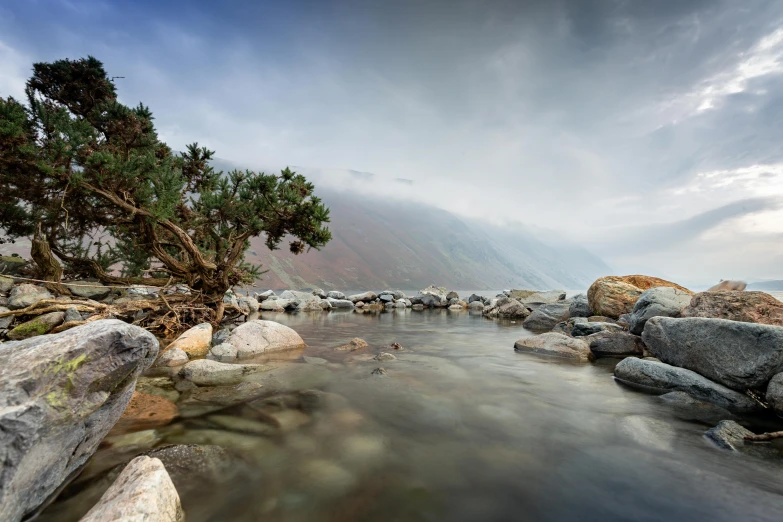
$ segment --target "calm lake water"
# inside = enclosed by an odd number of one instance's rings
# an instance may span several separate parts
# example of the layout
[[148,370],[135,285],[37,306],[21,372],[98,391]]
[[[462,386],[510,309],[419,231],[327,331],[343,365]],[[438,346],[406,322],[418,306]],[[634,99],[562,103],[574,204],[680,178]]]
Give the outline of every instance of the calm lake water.
[[[208,477],[193,476],[194,488],[180,490],[188,521],[627,521],[780,521],[783,517],[783,463],[719,451],[702,434],[726,416],[709,408],[677,409],[655,396],[642,394],[619,385],[611,378],[615,360],[601,360],[592,364],[572,364],[557,359],[513,352],[514,341],[530,334],[517,322],[498,322],[464,312],[429,310],[382,313],[264,314],[264,318],[294,327],[308,345],[299,364],[320,368],[316,385],[330,394],[316,410],[285,417],[291,428],[275,436],[240,434],[196,418],[159,430],[156,444],[218,442],[239,456],[233,470],[216,482],[199,484]],[[358,336],[369,342],[369,348],[351,353],[333,350]],[[46,520],[71,520],[74,514],[56,504],[49,509]],[[383,351],[395,354],[396,361],[377,361],[371,357]],[[111,452],[101,451],[91,465],[100,467]],[[248,415],[234,408],[225,415]],[[385,375],[372,374],[379,366],[387,370]],[[389,347],[396,342],[405,348],[401,351]]]

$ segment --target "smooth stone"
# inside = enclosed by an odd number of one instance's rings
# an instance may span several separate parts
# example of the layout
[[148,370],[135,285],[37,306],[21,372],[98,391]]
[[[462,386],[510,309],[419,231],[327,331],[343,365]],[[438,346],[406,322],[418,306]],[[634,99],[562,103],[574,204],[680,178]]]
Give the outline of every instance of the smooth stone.
[[655,287],[673,287],[689,293],[687,289],[669,281],[654,277],[641,275],[630,275],[628,276],[608,276],[597,279],[588,290],[588,301],[590,309],[595,313],[615,319],[624,314],[632,312],[637,301],[645,290]]
[[96,505],[82,518],[80,522],[134,521],[181,522],[185,519],[178,494],[162,462],[158,459],[140,455],[127,465],[114,483],[104,494]]
[[45,334],[49,332],[62,323],[65,316],[65,312],[51,312],[39,316],[15,327],[7,334],[9,339],[18,341]]
[[37,337],[23,341],[0,343],[0,427],[0,459],[3,463],[2,484],[0,491],[0,521],[16,521],[36,508],[91,457],[102,440],[121,416],[133,393],[137,377],[152,364],[158,352],[158,343],[153,335],[141,328],[116,320],[100,320],[56,334]]
[[259,311],[260,304],[255,298],[247,296],[238,296],[237,300],[239,308],[246,314],[251,314]]
[[626,384],[657,392],[668,391],[683,391],[694,397],[717,405],[735,412],[751,412],[758,409],[759,405],[749,397],[710,380],[690,370],[673,366],[660,362],[635,358],[625,358],[615,366],[614,375],[620,381]]
[[11,310],[21,309],[32,305],[44,299],[53,299],[53,295],[46,289],[29,283],[23,283],[13,288],[10,292],[8,306]]
[[345,299],[340,299],[328,297],[326,301],[335,309],[354,309],[355,307],[352,301]]
[[260,311],[284,312],[286,307],[289,305],[290,301],[283,299],[272,299],[270,298],[260,303],[259,308]]
[[191,358],[205,357],[208,352],[211,344],[213,329],[211,324],[207,323],[202,323],[191,328],[183,333],[173,342],[166,347],[164,352],[172,349],[177,348],[183,351]]
[[783,327],[707,318],[677,318],[655,317],[647,322],[642,337],[650,353],[666,363],[695,371],[712,380],[734,389],[763,388],[775,374],[783,371]]
[[550,331],[558,323],[562,321],[566,321],[569,317],[571,303],[565,302],[559,302],[557,303],[540,305],[524,320],[523,325],[526,328],[537,331]]
[[252,320],[244,323],[233,330],[227,342],[236,348],[238,359],[244,359],[251,358],[266,354],[290,350],[302,349],[306,346],[301,337],[292,329],[277,322],[261,320]]
[[515,343],[514,347],[515,351],[557,356],[582,362],[588,362],[593,359],[593,355],[587,343],[581,340],[572,338],[562,334],[549,332],[535,336],[521,338]]
[[256,293],[255,296],[256,300],[260,303],[267,300],[268,299],[272,296],[273,296],[277,297],[274,292],[275,291],[269,290],[268,290],[261,293]]
[[347,297],[347,299],[351,301],[355,304],[360,301],[367,303],[375,301],[378,297],[375,293],[371,292],[364,292],[366,293],[356,294]]
[[602,332],[623,332],[623,327],[615,323],[601,322],[588,322],[575,323],[571,331],[571,335],[575,337],[586,336]]
[[230,364],[207,359],[202,359],[189,362],[183,366],[178,375],[182,378],[190,381],[200,386],[217,386],[237,384],[245,379],[246,376],[256,373],[270,370],[272,367],[256,364]]
[[589,345],[591,350],[596,357],[624,357],[635,356],[640,357],[643,355],[644,345],[640,337],[624,332],[614,332],[591,341]]
[[99,300],[106,298],[111,294],[112,288],[106,286],[98,282],[94,283],[85,281],[73,281],[65,284],[65,286],[74,296],[88,299]]
[[644,326],[650,318],[659,316],[670,317],[680,317],[682,309],[690,304],[691,298],[691,294],[672,287],[655,287],[644,291],[641,295],[636,303],[630,316],[629,325],[629,332],[636,335],[641,335],[644,329]]
[[66,323],[73,322],[82,321],[82,317],[79,311],[74,307],[69,307],[65,312],[63,322]]
[[185,365],[189,360],[188,354],[178,348],[173,348],[167,350],[160,354],[154,365],[156,367],[175,367]]
[[329,291],[326,295],[327,299],[341,300],[345,300],[346,298],[345,294],[343,292],[337,291]]
[[213,346],[208,353],[206,357],[208,359],[227,363],[236,361],[238,358],[238,350],[232,345],[226,342]]

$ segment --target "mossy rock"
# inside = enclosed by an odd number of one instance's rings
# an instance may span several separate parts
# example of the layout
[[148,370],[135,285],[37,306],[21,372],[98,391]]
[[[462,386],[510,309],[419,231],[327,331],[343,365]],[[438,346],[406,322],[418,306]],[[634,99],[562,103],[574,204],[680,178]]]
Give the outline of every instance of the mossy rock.
[[52,312],[40,316],[17,326],[7,334],[11,340],[21,340],[36,336],[45,334],[52,330],[55,326],[61,324],[64,319],[64,312]]
[[26,266],[27,262],[26,260],[20,257],[14,256],[0,256],[0,273],[5,274],[15,275],[19,274],[20,270]]

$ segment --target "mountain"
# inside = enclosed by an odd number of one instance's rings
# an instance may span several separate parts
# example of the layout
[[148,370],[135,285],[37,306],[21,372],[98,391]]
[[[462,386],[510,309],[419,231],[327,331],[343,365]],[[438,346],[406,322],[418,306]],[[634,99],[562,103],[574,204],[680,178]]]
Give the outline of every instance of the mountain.
[[467,220],[433,206],[320,188],[316,191],[330,209],[333,240],[322,249],[295,256],[283,249],[269,253],[260,239],[254,239],[247,257],[249,261],[263,264],[268,271],[257,285],[266,288],[299,288],[316,287],[351,290],[392,288],[413,289],[435,284],[457,289],[481,290],[514,287],[584,289],[598,276],[610,274],[612,270],[598,258],[580,247],[563,241],[547,244],[522,228],[502,228]]
[[747,288],[749,290],[772,291],[783,291],[783,280],[770,280],[766,281],[762,281],[750,283]]

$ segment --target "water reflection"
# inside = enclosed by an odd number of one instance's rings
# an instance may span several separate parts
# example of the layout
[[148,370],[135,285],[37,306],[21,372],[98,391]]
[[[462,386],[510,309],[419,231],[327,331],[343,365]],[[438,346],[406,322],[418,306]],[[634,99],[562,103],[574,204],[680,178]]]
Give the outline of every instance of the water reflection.
[[[229,451],[216,462],[181,458],[195,468],[172,474],[190,521],[335,521],[526,520],[534,521],[691,520],[779,520],[783,511],[783,470],[778,462],[728,455],[714,449],[701,434],[722,417],[720,411],[679,411],[657,397],[644,395],[619,386],[611,378],[614,361],[583,364],[513,352],[513,342],[527,333],[519,323],[491,321],[465,312],[399,310],[388,313],[263,314],[261,318],[283,322],[298,331],[308,345],[297,365],[309,368],[274,394],[177,422],[137,437],[142,443],[130,447],[126,455],[139,453],[151,445],[182,444],[217,445]],[[73,507],[94,485],[96,473],[76,486],[43,516],[43,520],[76,520],[79,509]],[[117,462],[117,446],[97,453],[92,465],[105,471]],[[334,351],[357,336],[369,342],[367,347],[353,351]],[[381,352],[393,353],[395,360],[374,359]],[[377,367],[386,369],[385,375],[372,374]]]

